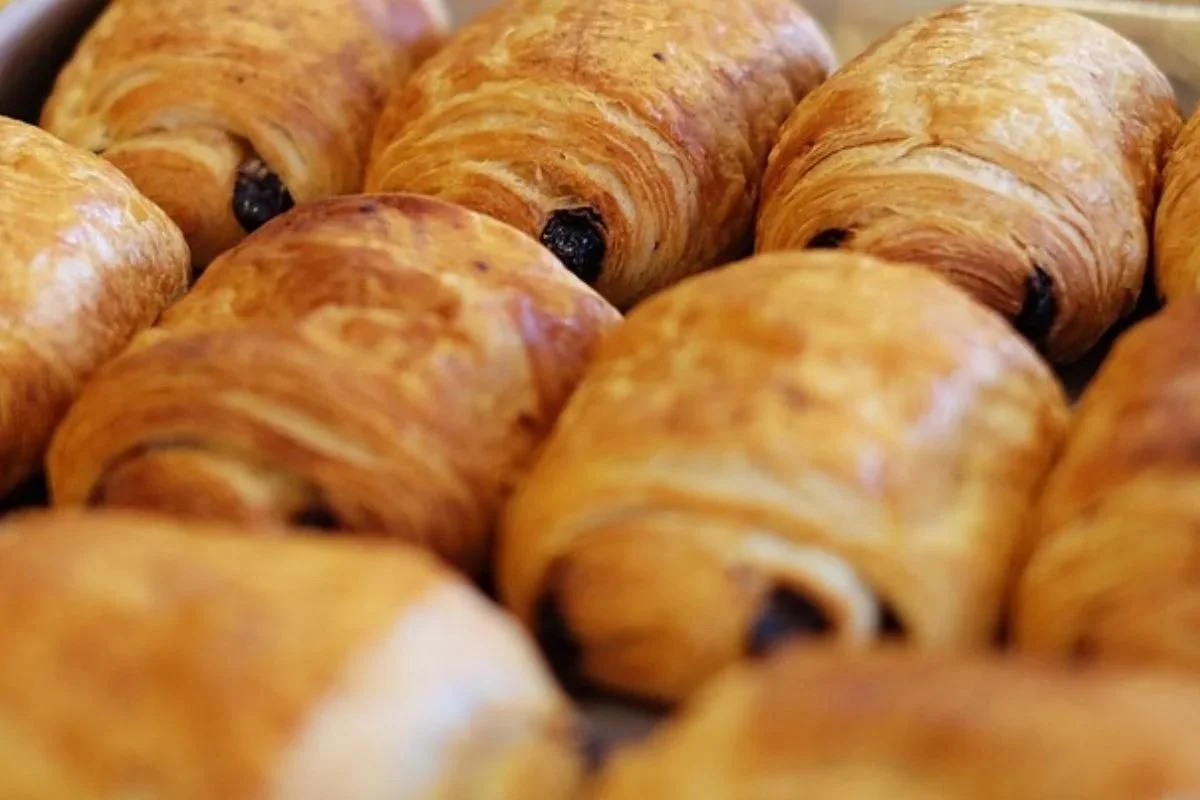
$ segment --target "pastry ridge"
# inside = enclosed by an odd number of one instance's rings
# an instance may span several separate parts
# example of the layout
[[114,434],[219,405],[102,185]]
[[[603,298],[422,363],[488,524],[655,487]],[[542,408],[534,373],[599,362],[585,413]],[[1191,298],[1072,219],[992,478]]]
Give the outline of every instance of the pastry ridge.
[[820,27],[804,10],[787,0],[732,0],[716,5],[704,0],[508,0],[462,30],[389,99],[375,136],[366,188],[372,191],[402,191],[439,196],[495,216],[544,241],[576,272],[621,308],[702,268],[732,259],[748,250],[759,180],[778,127],[800,97],[817,85],[833,66],[832,51]]
[[530,472],[505,510],[498,552],[497,581],[505,602],[565,655],[582,679],[668,702],[686,696],[717,669],[798,630],[856,646],[899,634],[930,648],[969,649],[986,645],[996,629],[1013,551],[1037,487],[1065,432],[1067,409],[1061,388],[1047,366],[1003,320],[928,270],[848,253],[774,253],[692,278],[644,303],[605,341]]
[[177,227],[112,166],[29,125],[0,116],[0,250],[6,259],[0,281],[0,363],[0,495],[37,472],[53,431],[87,378],[184,291],[189,279],[188,250]]
[[487,565],[493,517],[554,420],[595,345],[620,316],[602,299],[568,273],[538,244],[504,224],[435,199],[398,195],[336,197],[304,205],[278,219],[214,262],[189,294],[90,384],[59,430],[46,462],[55,503],[128,506],[266,525],[290,524],[423,542],[452,562],[477,575]]
[[767,168],[757,229],[759,251],[816,247],[839,247],[933,267],[1009,318],[1055,361],[1073,361],[1092,347],[1112,324],[1132,310],[1142,289],[1160,172],[1181,122],[1170,82],[1139,48],[1099,23],[1067,11],[1020,5],[967,4],[932,13],[899,28],[849,64],[802,102],[783,127]]

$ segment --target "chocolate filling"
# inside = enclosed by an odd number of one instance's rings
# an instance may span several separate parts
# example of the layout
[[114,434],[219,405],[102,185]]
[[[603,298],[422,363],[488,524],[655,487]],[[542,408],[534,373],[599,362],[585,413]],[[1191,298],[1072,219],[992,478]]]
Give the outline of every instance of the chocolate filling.
[[322,531],[338,531],[342,526],[334,512],[323,503],[315,502],[291,515],[289,519],[290,524],[298,527]]
[[233,194],[233,212],[239,223],[247,233],[252,233],[275,217],[294,207],[294,201],[289,191],[278,176],[260,158],[250,158],[239,167]]
[[840,228],[830,228],[821,231],[811,238],[806,245],[806,249],[837,249],[850,237],[851,233],[848,229]]
[[574,274],[586,283],[593,284],[600,277],[607,249],[603,220],[595,210],[589,207],[558,210],[552,214],[542,231],[538,240],[549,250]]
[[1017,330],[1036,346],[1040,348],[1044,346],[1054,324],[1057,309],[1054,294],[1054,284],[1048,273],[1039,266],[1034,265],[1032,273],[1027,277],[1025,287],[1025,301],[1013,323]]
[[582,647],[574,635],[552,591],[548,591],[538,601],[535,613],[535,633],[542,646],[547,658],[560,680],[567,686],[576,686],[581,682],[579,672],[582,655]]
[[747,648],[750,654],[756,656],[764,655],[784,641],[799,636],[819,636],[830,631],[833,625],[822,609],[804,596],[792,590],[777,588],[768,597],[750,631]]

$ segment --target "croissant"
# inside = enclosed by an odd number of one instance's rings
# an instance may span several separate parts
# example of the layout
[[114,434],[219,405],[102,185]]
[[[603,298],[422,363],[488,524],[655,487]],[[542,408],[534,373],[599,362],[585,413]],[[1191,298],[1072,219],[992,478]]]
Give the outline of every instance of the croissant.
[[759,182],[780,123],[833,66],[832,50],[818,24],[791,0],[507,0],[461,32],[390,97],[375,135],[366,187],[373,191],[403,191],[443,197],[499,218],[539,239],[573,272],[621,308],[702,268],[729,261],[748,251]]
[[1156,218],[1154,250],[1155,262],[1155,281],[1160,297],[1170,300],[1188,296],[1200,292],[1200,239],[1194,229],[1194,221],[1200,212],[1200,188],[1196,185],[1200,177],[1200,113],[1196,113],[1188,122],[1176,141],[1164,171],[1164,187]]
[[0,116],[0,253],[4,256],[0,278],[0,311],[5,323],[0,342],[0,495],[10,490],[38,471],[52,432],[87,377],[103,362],[117,353],[138,330],[151,324],[159,312],[186,289],[189,275],[187,247],[177,227],[114,168],[88,153],[75,150],[36,128]]
[[397,195],[335,197],[296,208],[215,261],[189,295],[88,386],[55,437],[46,463],[56,504],[133,507],[188,516],[217,517],[259,526],[286,524],[404,538],[427,545],[469,573],[479,574],[489,559],[491,530],[500,505],[573,388],[593,347],[620,316],[533,240],[497,221],[434,199]]
[[1200,505],[1195,494],[1199,473],[1194,456],[1200,446],[1200,410],[1193,399],[1200,376],[1200,298],[1186,298],[1124,334],[1082,398],[1060,463],[1053,471],[1038,507],[1029,563],[1023,572],[1013,614],[1017,643],[1027,650],[1042,655],[1180,666],[1200,671]]
[[277,800],[399,800],[405,798],[569,798],[579,773],[572,713],[526,636],[482,597],[417,551],[302,539],[247,538],[221,526],[176,524],[166,519],[122,513],[38,512],[0,527],[0,620],[0,796],[25,800],[273,798]]
[[792,648],[761,665],[736,670],[721,679],[646,744],[619,753],[600,776],[590,800],[724,800],[789,797],[888,800],[1137,800],[1144,798],[1190,798],[1200,791],[1200,689],[1194,682],[1158,675],[1105,673],[1069,674],[1031,663],[886,652],[852,655]]
[[1004,315],[1054,361],[1070,362],[1087,352],[1117,320],[1132,311],[1142,289],[1159,172],[1180,122],[1170,82],[1138,48],[1098,23],[1062,10],[1017,5],[968,4],[937,12],[902,27],[847,66],[801,104],[785,124],[767,170],[758,229],[758,249],[844,248],[934,268]]
[[42,126],[72,144],[105,155],[182,227],[198,269],[295,202],[360,191],[373,129],[389,89],[436,48],[448,24],[442,0],[259,0],[243,3],[202,0],[112,0],[58,78],[42,115]]
[[690,280],[647,301],[605,342],[506,514],[498,552],[497,582],[506,601],[545,640],[565,677],[660,701],[680,700],[721,667],[794,636],[832,639],[852,648],[895,636],[931,648],[966,649],[988,643],[997,626],[1012,548],[1037,488],[1063,436],[1067,413],[1063,392],[1049,369],[1005,321],[927,269],[889,264],[856,254],[793,252],[764,256]]

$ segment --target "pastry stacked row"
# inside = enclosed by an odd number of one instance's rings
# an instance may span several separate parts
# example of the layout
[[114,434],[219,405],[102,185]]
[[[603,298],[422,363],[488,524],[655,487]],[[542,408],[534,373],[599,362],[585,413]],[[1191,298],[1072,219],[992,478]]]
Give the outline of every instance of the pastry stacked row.
[[[733,797],[784,789],[824,796],[1128,798],[1200,791],[1200,582],[1191,510],[1191,346],[1200,300],[1190,300],[1190,126],[1170,157],[1154,252],[1166,310],[1122,339],[1074,416],[1050,364],[1075,361],[1134,308],[1146,276],[1156,203],[1180,122],[1168,81],[1133,45],[1075,15],[1026,7],[967,5],[913,21],[837,72],[820,28],[789,0],[509,0],[445,43],[442,10],[414,0],[225,4],[115,0],[61,76],[42,123],[62,141],[12,122],[0,126],[5,241],[17,266],[3,278],[11,336],[0,428],[6,488],[35,471],[44,453],[56,512],[20,517],[0,531],[0,762],[0,797],[571,797],[580,784],[580,728],[524,633],[452,571],[496,584],[501,599],[542,643],[562,678],[660,702],[697,700],[647,748],[619,757],[588,791],[602,797]],[[1006,623],[1018,648],[1047,656],[1183,669],[1184,676],[1067,671],[985,656]],[[758,666],[738,665],[800,639]]]

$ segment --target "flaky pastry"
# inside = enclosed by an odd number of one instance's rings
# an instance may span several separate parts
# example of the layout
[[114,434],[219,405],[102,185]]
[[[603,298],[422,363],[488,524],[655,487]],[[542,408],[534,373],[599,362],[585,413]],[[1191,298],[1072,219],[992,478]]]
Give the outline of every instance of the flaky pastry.
[[1063,658],[1094,659],[1178,667],[1200,673],[1200,465],[1195,458],[1200,450],[1200,338],[1200,296],[1169,304],[1166,310],[1123,335],[1081,400],[1061,461],[1052,473],[1039,505],[1030,545],[1032,556],[1022,574],[1014,615],[1017,644],[1030,652]]
[[195,265],[201,267],[295,202],[360,191],[372,132],[388,91],[437,47],[448,23],[442,0],[257,0],[239,3],[214,0],[112,0],[58,78],[42,115],[42,125],[68,142],[103,155],[121,169],[180,225],[189,243]]
[[930,648],[965,649],[987,646],[996,630],[1015,542],[1065,429],[1067,413],[1063,392],[1048,367],[1002,318],[925,268],[892,265],[857,254],[797,252],[767,255],[691,279],[643,303],[602,347],[505,516],[499,550],[498,581],[505,601],[539,633],[569,675],[655,700],[678,700],[723,666],[792,636],[828,637],[852,648],[893,636]]
[[1020,5],[969,4],[930,14],[897,30],[847,66],[803,102],[785,124],[767,171],[758,228],[758,249],[842,248],[933,267],[1003,314],[1055,361],[1073,361],[1094,345],[1108,328],[1133,309],[1143,285],[1160,170],[1180,123],[1172,87],[1160,70],[1135,46],[1099,23],[1062,10]]
[[1200,795],[1200,685],[1164,676],[1116,673],[1071,674],[1032,664],[888,652],[851,655],[794,648],[752,669],[742,668],[724,677],[647,744],[617,755],[587,800],[736,800],[778,798],[890,800],[1184,800]]
[[0,495],[38,471],[52,432],[89,374],[128,343],[137,331],[151,324],[164,307],[185,291],[189,278],[188,250],[178,228],[111,165],[90,154],[74,149],[32,126],[0,117],[0,291]]
[[213,263],[188,296],[91,383],[60,428],[47,459],[55,503],[136,507],[192,516],[224,518],[262,525],[276,522],[419,541],[475,575],[488,561],[492,526],[502,501],[556,417],[602,333],[619,320],[617,313],[534,241],[502,223],[434,199],[398,195],[338,197],[308,204],[276,220]]
[[825,77],[834,62],[829,44],[817,23],[792,0],[507,0],[462,31],[390,98],[376,134],[366,187],[373,191],[404,191],[443,197],[499,218],[540,239],[565,265],[621,308],[700,269],[728,261],[748,251],[759,182],[779,125],[799,100]]
[[0,797],[27,800],[110,800],[114,798],[322,800],[490,800],[570,797],[579,772],[573,715],[526,636],[488,601],[417,550],[299,539],[249,538],[223,527],[130,514],[57,512],[21,516],[0,529]]

